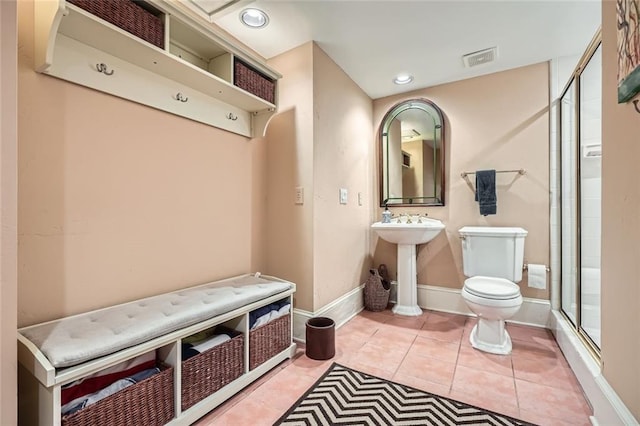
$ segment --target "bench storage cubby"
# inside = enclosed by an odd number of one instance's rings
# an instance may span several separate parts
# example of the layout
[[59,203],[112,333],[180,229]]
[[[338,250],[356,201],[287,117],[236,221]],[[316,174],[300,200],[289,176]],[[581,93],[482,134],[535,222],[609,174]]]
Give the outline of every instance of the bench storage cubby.
[[166,365],[160,365],[161,372],[140,382],[125,388],[87,407],[68,415],[62,417],[62,426],[91,426],[112,424],[116,425],[135,425],[158,426],[164,425],[173,419],[175,415],[174,406],[174,369]]
[[[229,340],[190,358],[182,362],[182,402],[181,400],[182,410],[186,410],[239,377],[244,373],[244,335],[239,332],[223,330],[234,335]],[[217,332],[224,332],[217,327]]]
[[250,363],[250,369],[253,370],[278,353],[285,349],[291,340],[291,319],[290,315],[286,315],[270,322],[250,331],[250,343],[249,347]]
[[[296,347],[292,340],[291,308],[296,284],[274,277],[262,276],[258,273],[231,278],[27,327],[18,330],[19,383],[27,397],[19,401],[20,424],[56,426],[103,425],[111,426],[136,425],[191,424],[283,361],[294,356]],[[98,376],[107,376],[124,365],[132,365],[144,357],[146,363],[161,365],[160,372],[134,383],[77,411],[62,416],[62,405],[70,400],[68,388],[78,383],[86,383]],[[250,324],[253,313],[275,305],[284,307],[276,318],[251,330]],[[212,334],[218,341],[208,340]],[[207,339],[199,340],[204,335]]]

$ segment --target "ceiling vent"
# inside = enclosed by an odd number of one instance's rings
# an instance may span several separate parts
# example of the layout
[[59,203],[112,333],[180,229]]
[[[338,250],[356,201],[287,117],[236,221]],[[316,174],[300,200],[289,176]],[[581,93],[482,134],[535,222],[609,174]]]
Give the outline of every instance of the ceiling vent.
[[222,16],[230,12],[239,8],[251,0],[190,0],[184,3],[192,9],[203,15],[211,21],[215,15]]
[[497,47],[494,47],[482,50],[463,55],[463,59],[464,65],[468,68],[487,63],[494,61],[497,57]]

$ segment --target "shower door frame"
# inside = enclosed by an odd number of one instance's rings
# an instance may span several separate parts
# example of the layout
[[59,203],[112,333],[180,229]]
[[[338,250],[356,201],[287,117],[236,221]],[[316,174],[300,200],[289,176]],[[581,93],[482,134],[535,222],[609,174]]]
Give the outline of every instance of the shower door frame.
[[[581,206],[581,134],[581,75],[595,54],[602,43],[601,28],[596,33],[562,91],[558,99],[557,117],[558,131],[558,151],[560,168],[558,181],[560,202],[560,237],[561,241],[559,245],[560,255],[560,312],[583,342],[596,361],[600,363],[600,348],[582,327],[582,299],[581,295],[582,283],[582,269],[581,258],[582,254],[581,239],[581,221],[582,217]],[[576,239],[575,280],[574,294],[576,306],[575,321],[565,311],[563,304],[563,294],[565,286],[562,279],[563,275],[562,270],[564,266],[563,247],[562,240],[564,223],[563,216],[563,169],[564,164],[563,157],[563,125],[562,100],[572,86],[575,103],[573,113],[574,120],[573,131],[576,139],[575,146],[575,173],[574,177],[576,186],[575,203],[576,216],[573,225]]]

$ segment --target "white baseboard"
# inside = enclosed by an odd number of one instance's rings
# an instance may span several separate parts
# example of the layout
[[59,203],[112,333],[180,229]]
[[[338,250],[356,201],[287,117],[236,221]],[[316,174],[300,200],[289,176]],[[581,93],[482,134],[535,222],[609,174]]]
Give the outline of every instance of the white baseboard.
[[[329,317],[335,321],[336,327],[340,327],[364,308],[363,295],[364,285],[360,285],[346,294],[320,309],[314,312],[298,309],[293,310],[293,339],[300,342],[305,342],[306,326],[306,321],[313,317]],[[448,288],[418,284],[418,304],[421,308],[464,315],[473,315],[462,298],[460,289]],[[524,298],[522,309],[509,321],[512,322],[541,327],[546,327],[549,321],[550,307],[550,302],[546,300]]]
[[583,390],[593,409],[594,414],[590,421],[595,425],[638,425],[639,423],[601,374],[601,368],[563,316],[555,309],[550,317],[549,327],[553,333],[566,359],[581,385]]
[[364,284],[362,284],[341,297],[320,309],[314,312],[298,309],[293,309],[293,339],[300,342],[305,342],[306,338],[306,321],[311,318],[316,317],[328,317],[334,320],[337,329],[364,309],[364,298],[363,294]]
[[[465,315],[473,315],[462,298],[460,289],[449,288],[418,284],[418,304],[420,308]],[[523,298],[523,303],[521,309],[508,321],[510,322],[541,327],[547,327],[551,309],[550,301],[546,300]]]

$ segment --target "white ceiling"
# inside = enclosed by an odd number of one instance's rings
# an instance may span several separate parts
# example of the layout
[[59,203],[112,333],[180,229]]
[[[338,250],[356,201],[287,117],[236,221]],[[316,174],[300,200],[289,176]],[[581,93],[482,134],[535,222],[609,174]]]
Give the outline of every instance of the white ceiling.
[[[503,1],[471,0],[465,1],[403,0],[299,0],[295,1],[273,0],[242,0],[212,16],[212,21],[268,59],[313,39],[372,99],[549,60],[558,57],[578,55],[584,51],[601,22],[601,0],[513,0]],[[257,7],[268,13],[271,21],[266,28],[250,29],[241,24],[238,15],[243,7]],[[498,48],[497,61],[470,68],[464,68],[462,55],[494,46]],[[399,73],[410,73],[415,79],[411,84],[402,86],[394,85],[392,79]]]

